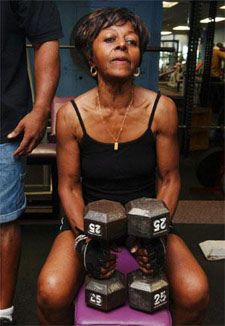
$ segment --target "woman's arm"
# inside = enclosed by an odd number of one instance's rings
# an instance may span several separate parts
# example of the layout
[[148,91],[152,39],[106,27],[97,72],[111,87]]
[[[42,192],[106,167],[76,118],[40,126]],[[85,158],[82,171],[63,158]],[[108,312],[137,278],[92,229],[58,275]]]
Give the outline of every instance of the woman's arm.
[[159,105],[155,119],[157,127],[156,138],[157,164],[157,199],[163,200],[170,212],[171,217],[174,215],[178,201],[180,190],[179,160],[179,151],[177,137],[177,127],[178,123],[177,110],[175,105],[173,101],[163,95],[160,99]]
[[56,128],[57,142],[57,156],[58,178],[58,188],[60,199],[66,215],[75,234],[77,234],[76,227],[81,230],[84,228],[83,223],[84,203],[82,195],[82,191],[80,177],[80,154],[76,131],[76,119],[74,115],[74,111],[72,108],[70,102],[61,107],[57,114]]

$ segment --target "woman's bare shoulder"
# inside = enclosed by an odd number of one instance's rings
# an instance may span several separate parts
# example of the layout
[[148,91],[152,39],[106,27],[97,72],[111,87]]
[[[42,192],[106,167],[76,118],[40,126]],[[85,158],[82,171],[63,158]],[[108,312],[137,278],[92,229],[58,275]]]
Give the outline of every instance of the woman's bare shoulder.
[[[144,99],[148,99],[149,101],[154,103],[155,100],[157,96],[158,92],[153,91],[153,90],[138,86],[136,87],[136,91],[139,96],[139,98]],[[175,105],[175,104],[172,99],[162,94],[161,94],[160,98],[160,102],[159,103],[160,107],[165,107],[163,106],[170,107],[174,107]]]
[[158,106],[159,112],[162,113],[167,116],[168,115],[172,115],[177,113],[177,109],[176,105],[173,100],[169,97],[162,94],[160,97],[160,100]]
[[71,102],[72,101],[69,101],[65,103],[58,109],[57,114],[57,120],[61,119],[66,120],[67,120],[72,117],[70,116],[73,115],[74,111],[73,106]]
[[[93,100],[94,102],[96,92],[95,88],[92,89],[74,98],[73,100],[79,111],[83,111],[85,107],[86,108],[90,106],[92,106]],[[60,117],[66,119],[71,119],[71,117],[76,117],[75,110],[73,105],[70,100],[60,107],[59,111],[58,109],[57,117]]]
[[79,109],[80,110],[84,110],[85,108],[92,107],[96,100],[96,87],[76,97],[75,100],[76,104]]
[[[162,94],[161,93],[159,100],[157,104],[156,110],[154,114],[153,127],[151,127],[155,130],[156,134],[158,132],[163,132],[167,133],[167,129],[172,132],[176,130],[177,126],[177,109],[175,104],[172,99]],[[138,87],[137,90],[139,101],[141,101],[147,105],[149,109],[153,108],[158,93],[149,89],[144,88],[142,87]],[[151,110],[150,113],[148,114],[151,114]]]
[[139,108],[144,109],[148,115],[150,111],[155,99],[157,94],[153,91],[149,89],[143,88],[145,87],[135,86],[135,100],[134,102],[136,107],[141,107]]
[[[69,134],[73,133],[72,134],[77,137],[80,137],[82,133],[80,123],[78,116],[75,111],[75,109],[71,101],[69,101],[60,107],[60,108],[57,113],[57,123],[58,129],[63,130],[67,133]],[[88,116],[87,113],[91,109],[93,108],[94,99],[96,99],[96,91],[97,90],[93,89],[91,90],[86,92],[74,98],[75,105],[76,105],[81,115],[83,120],[85,121]]]
[[146,100],[151,102],[154,98],[156,94],[157,93],[149,89],[139,86],[135,86],[135,91],[137,95],[137,97],[141,102],[141,100],[145,100],[146,102]]
[[165,95],[161,95],[155,114],[155,120],[160,131],[171,132],[176,131],[178,123],[177,108],[173,100]]

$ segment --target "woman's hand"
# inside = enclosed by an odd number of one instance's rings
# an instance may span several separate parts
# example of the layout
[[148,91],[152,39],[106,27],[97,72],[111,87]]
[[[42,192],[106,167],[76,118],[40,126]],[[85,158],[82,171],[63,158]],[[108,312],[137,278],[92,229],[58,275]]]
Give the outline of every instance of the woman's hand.
[[106,279],[111,277],[114,272],[116,268],[116,255],[112,254],[109,246],[97,240],[88,238],[89,237],[84,236],[82,240],[77,243],[76,248],[82,260],[85,270],[89,273],[95,278],[100,279]]
[[153,270],[152,270],[149,257],[148,252],[145,248],[141,246],[141,240],[136,238],[132,236],[128,236],[128,237],[126,241],[126,245],[130,252],[136,259],[139,265],[140,270],[144,273],[147,274],[149,274],[153,272]]
[[130,235],[127,239],[126,244],[132,255],[134,255],[139,265],[140,270],[144,273],[147,274],[154,274],[158,273],[161,268],[163,267],[165,259],[165,247],[164,240],[160,238],[152,239],[138,239]]

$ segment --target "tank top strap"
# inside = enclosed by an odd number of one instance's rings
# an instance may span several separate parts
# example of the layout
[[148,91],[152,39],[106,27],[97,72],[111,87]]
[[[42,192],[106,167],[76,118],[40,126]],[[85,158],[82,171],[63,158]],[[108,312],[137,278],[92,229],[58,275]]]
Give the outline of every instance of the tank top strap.
[[150,115],[148,127],[149,127],[150,130],[151,128],[151,127],[154,116],[157,106],[159,100],[161,95],[160,92],[161,91],[158,91],[155,101],[153,105],[152,111]]
[[75,100],[71,100],[71,102],[74,108],[76,113],[82,129],[84,135],[85,133],[86,135],[86,129],[84,125],[84,123],[78,108],[76,103]]

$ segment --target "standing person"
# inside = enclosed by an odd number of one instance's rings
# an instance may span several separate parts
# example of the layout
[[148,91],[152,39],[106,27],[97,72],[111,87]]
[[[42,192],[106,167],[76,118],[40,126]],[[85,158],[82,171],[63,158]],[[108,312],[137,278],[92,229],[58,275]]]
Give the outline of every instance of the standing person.
[[211,81],[221,81],[222,76],[223,78],[224,73],[222,69],[222,61],[224,61],[225,59],[225,49],[222,43],[218,42],[216,45],[213,49],[211,65]]
[[[224,66],[222,70],[222,65],[225,60],[225,49],[222,43],[218,42],[213,49],[211,65],[210,88],[210,104],[213,110],[214,116],[214,122],[218,125],[223,127],[225,122],[224,119],[224,98],[225,91],[224,70]],[[221,128],[221,130],[214,130],[213,136],[213,140],[216,145],[220,144],[223,145],[224,139],[224,133]]]
[[[132,12],[124,8],[107,8],[98,10],[84,17],[77,24],[74,35],[77,54],[82,53],[91,74],[97,81],[97,86],[64,105],[59,111],[57,117],[57,158],[59,181],[59,193],[66,216],[46,262],[41,271],[38,284],[38,300],[39,320],[41,324],[64,325],[73,325],[73,317],[74,313],[73,302],[84,275],[83,260],[89,273],[98,273],[101,277],[106,278],[113,274],[116,262],[116,257],[96,249],[95,240],[81,238],[84,227],[84,208],[87,203],[101,199],[115,200],[124,204],[131,200],[142,197],[155,197],[164,201],[169,210],[172,218],[177,205],[180,188],[180,180],[178,168],[179,154],[177,140],[177,110],[171,99],[134,84],[134,78],[139,75],[142,57],[148,42],[148,32],[142,20]],[[167,272],[170,284],[173,302],[172,309],[174,325],[190,324],[195,325],[201,323],[208,303],[208,285],[206,276],[198,263],[181,238],[172,231],[167,238]],[[137,259],[142,270],[149,273],[151,269],[150,258],[143,249],[136,247]],[[75,240],[78,245],[74,248]]]
[[[30,1],[21,0],[17,1],[1,1],[1,99],[0,171],[0,221],[1,225],[0,234],[0,324],[13,324],[13,299],[15,288],[21,248],[21,238],[20,229],[17,221],[24,210],[26,205],[24,190],[24,183],[26,155],[31,152],[40,141],[45,131],[51,101],[55,92],[59,77],[59,45],[58,40],[62,35],[60,19],[57,9],[52,1]],[[35,101],[33,105],[27,72],[26,55],[26,37],[31,42],[34,48]]]

